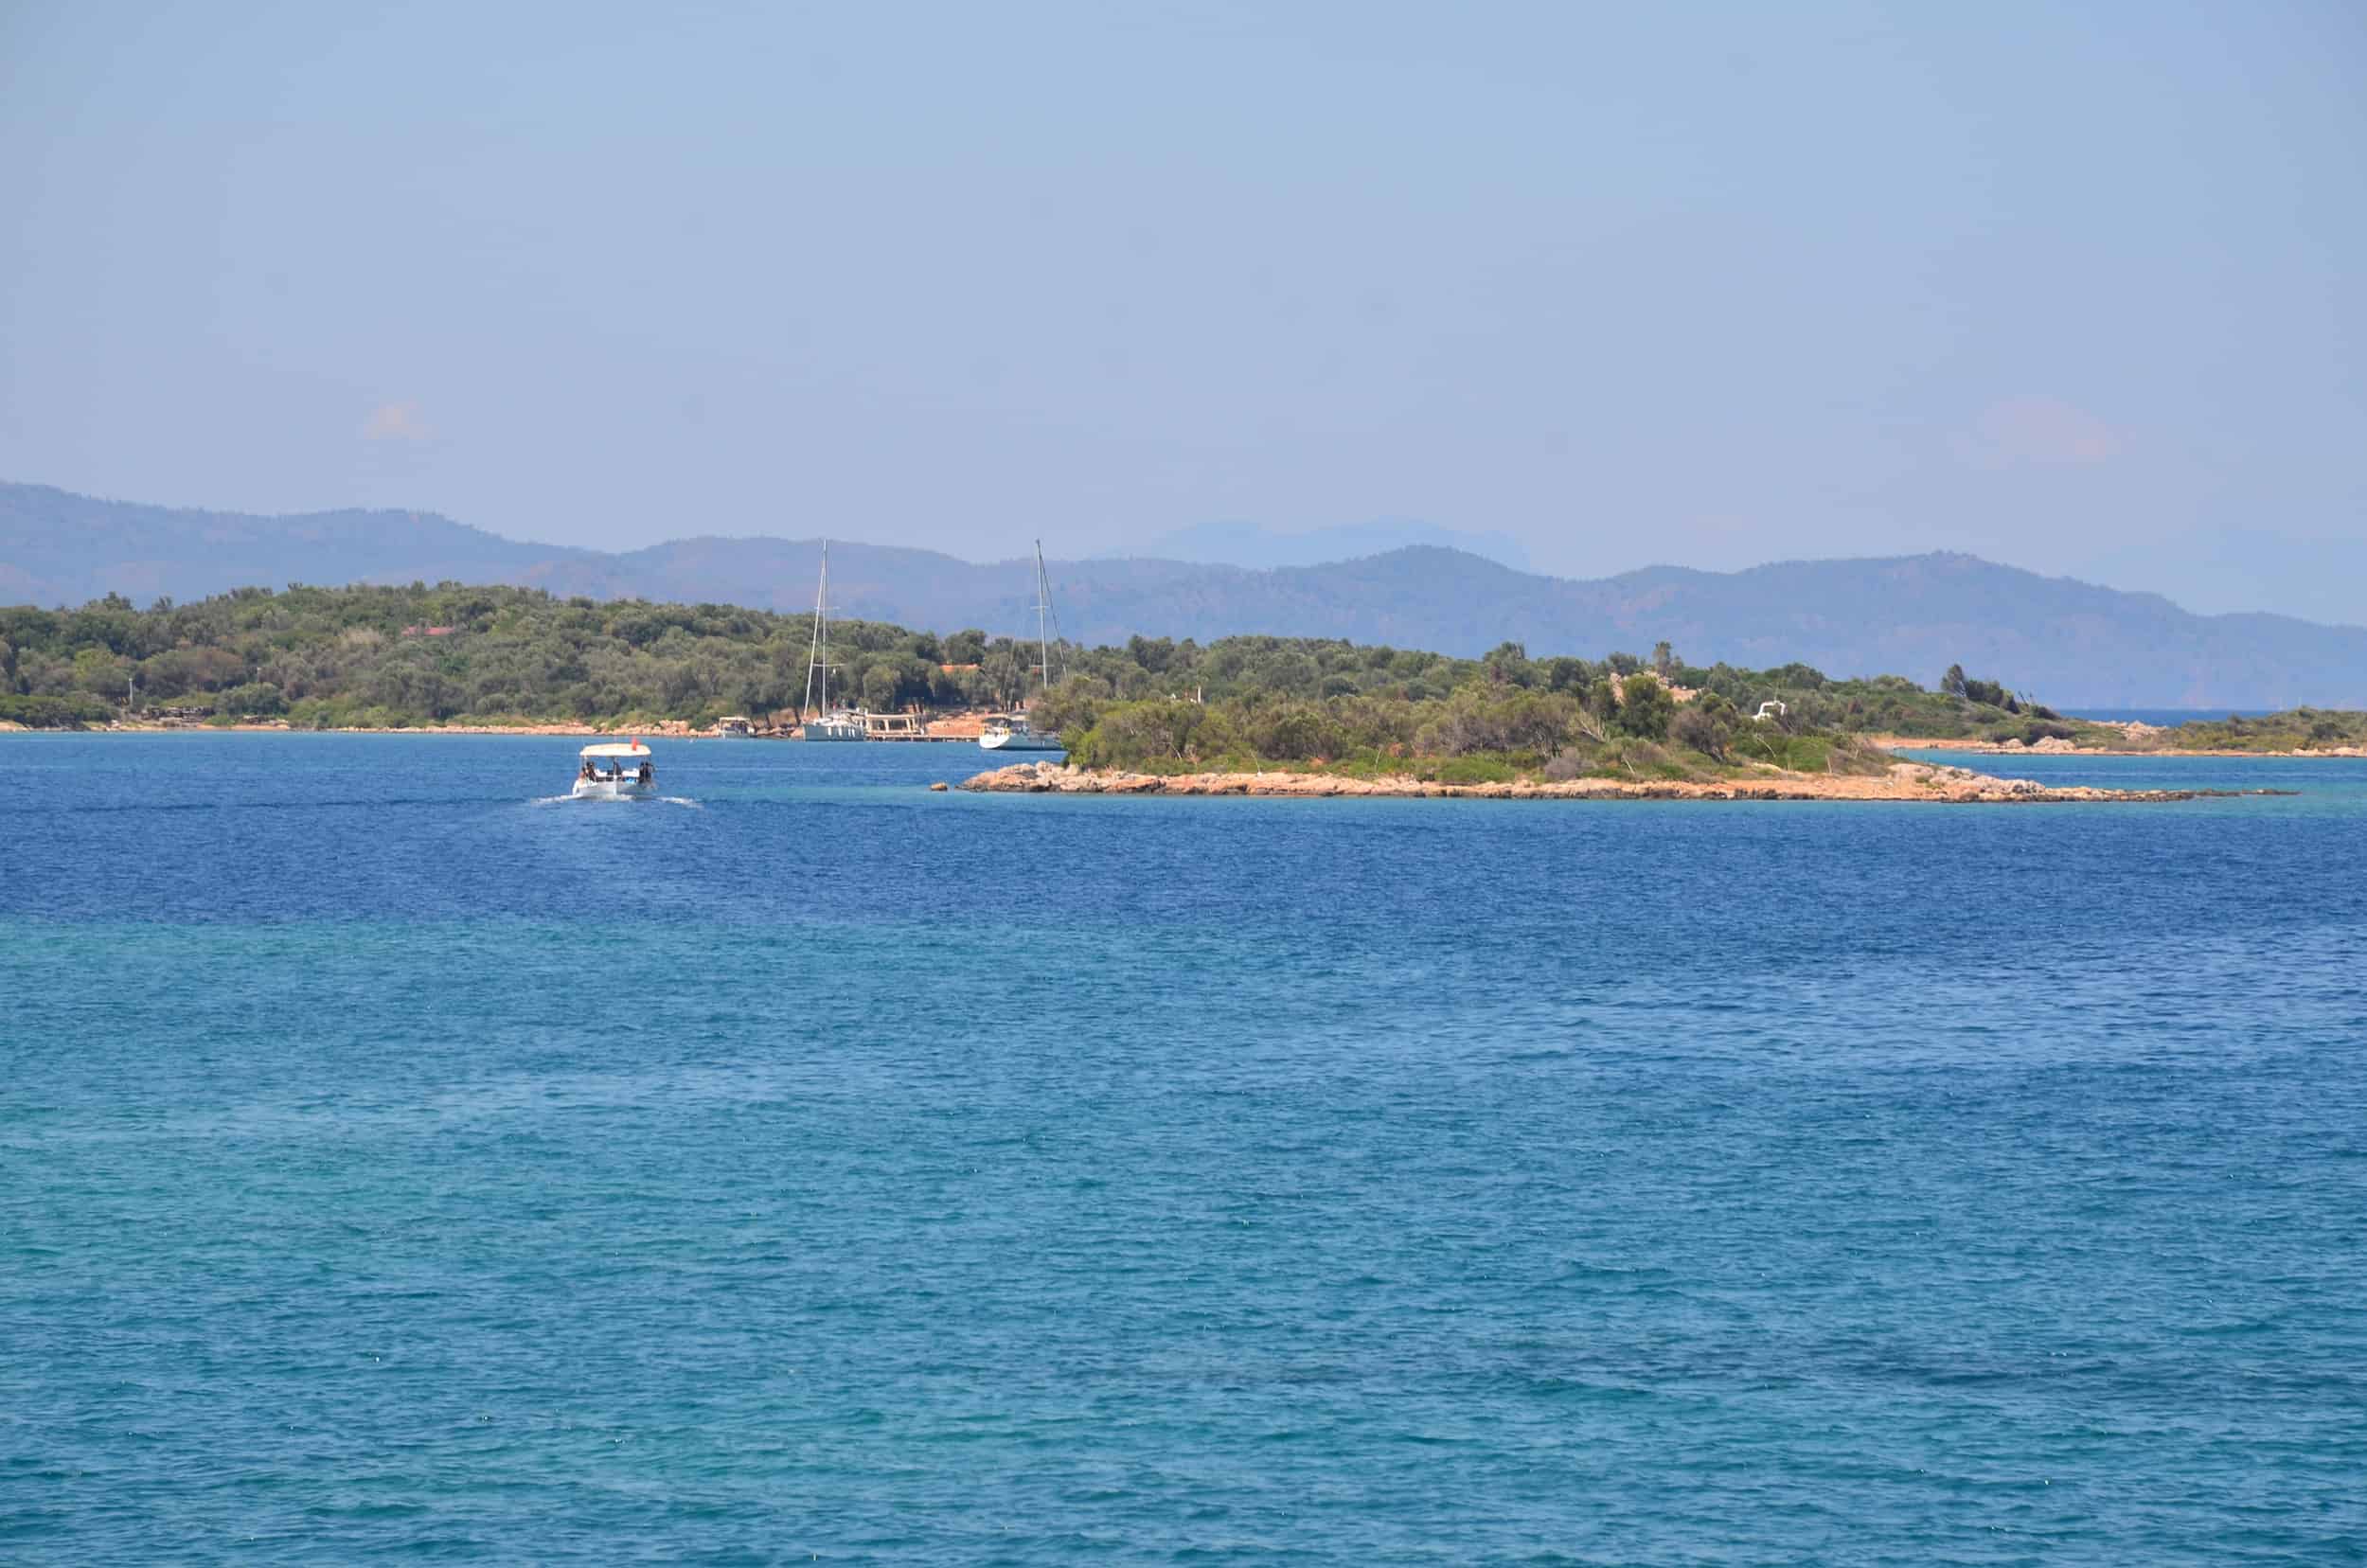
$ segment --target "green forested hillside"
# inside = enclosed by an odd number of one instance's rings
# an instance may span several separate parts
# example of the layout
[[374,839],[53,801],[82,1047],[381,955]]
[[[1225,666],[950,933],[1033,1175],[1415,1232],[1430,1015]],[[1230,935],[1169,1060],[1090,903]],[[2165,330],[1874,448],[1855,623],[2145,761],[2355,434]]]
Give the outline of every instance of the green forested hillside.
[[[533,589],[444,586],[247,589],[192,603],[138,609],[116,596],[70,611],[0,610],[0,678],[25,705],[46,699],[86,720],[168,708],[201,709],[217,718],[283,718],[301,727],[395,726],[513,720],[707,721],[723,712],[760,714],[796,707],[805,692],[811,619],[722,606],[557,598]],[[989,650],[978,633],[945,638],[862,622],[833,624],[833,686],[880,709],[1010,700],[1021,692],[1023,670],[1008,644]],[[944,664],[976,664],[977,669],[947,672]]]
[[[442,586],[245,589],[186,605],[161,601],[144,610],[116,596],[74,610],[0,609],[0,716],[35,723],[93,722],[166,710],[321,727],[554,721],[629,724],[673,719],[702,725],[723,712],[795,716],[805,696],[811,617],[729,607],[562,598],[529,589]],[[1652,665],[1671,682],[1704,693],[1699,711],[1741,717],[1771,699],[1786,704],[1786,730],[1887,731],[1928,736],[2057,733],[2051,713],[2028,711],[2002,686],[1951,674],[1951,692],[1929,691],[1901,677],[1837,683],[1800,664],[1761,671],[1687,666],[1664,644],[1651,655],[1537,656],[1508,642],[1477,661],[1336,640],[1243,636],[1207,644],[1135,637],[1120,647],[1054,649],[1059,689],[1041,716],[1083,733],[1104,724],[1103,749],[1118,745],[1125,704],[1194,697],[1204,722],[1250,734],[1268,755],[1305,755],[1308,747],[1431,746],[1451,752],[1547,747],[1613,709],[1610,680]],[[1012,706],[1032,685],[1036,648],[968,630],[945,636],[857,620],[832,624],[833,686],[879,711]]]

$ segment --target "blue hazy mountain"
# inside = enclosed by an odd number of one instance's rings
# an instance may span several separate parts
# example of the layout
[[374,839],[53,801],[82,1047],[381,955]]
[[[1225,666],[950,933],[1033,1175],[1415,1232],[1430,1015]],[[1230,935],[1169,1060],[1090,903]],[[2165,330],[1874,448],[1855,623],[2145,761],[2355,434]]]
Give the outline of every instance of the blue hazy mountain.
[[1105,552],[1104,558],[1132,557],[1257,568],[1309,566],[1376,555],[1413,545],[1459,549],[1509,567],[1527,570],[1531,559],[1518,540],[1502,533],[1457,530],[1421,522],[1383,520],[1288,532],[1247,522],[1211,522],[1160,535],[1139,547]]
[[[1239,633],[1335,637],[1474,655],[1510,639],[1537,653],[1638,651],[1666,638],[1685,660],[1763,666],[1800,660],[1837,675],[1900,673],[1930,686],[1951,662],[2063,706],[2271,708],[2304,704],[2367,707],[2367,631],[2268,615],[2197,615],[2156,595],[2123,592],[1954,555],[1783,562],[1726,574],[1661,566],[1589,581],[1522,572],[1466,550],[1416,543],[1354,559],[1267,568],[1139,557],[1054,562],[1052,570],[1063,632],[1087,642],[1121,641],[1130,634],[1207,639]],[[527,584],[563,595],[736,603],[792,612],[811,604],[818,540],[691,538],[619,554],[512,541],[434,514],[355,510],[272,518],[100,501],[38,486],[0,484],[0,603],[74,604],[116,591],[143,603],[160,595],[187,600],[240,586],[455,580]],[[838,541],[831,549],[832,598],[840,613],[945,631],[972,626],[1002,633],[1031,629],[1032,561],[979,564],[932,551]]]
[[179,508],[92,498],[43,486],[0,483],[0,602],[56,605],[117,592],[144,603],[160,595],[187,600],[238,586],[455,579],[542,584],[552,570],[604,561],[596,551],[519,543],[429,513],[352,509],[296,515],[270,516]]

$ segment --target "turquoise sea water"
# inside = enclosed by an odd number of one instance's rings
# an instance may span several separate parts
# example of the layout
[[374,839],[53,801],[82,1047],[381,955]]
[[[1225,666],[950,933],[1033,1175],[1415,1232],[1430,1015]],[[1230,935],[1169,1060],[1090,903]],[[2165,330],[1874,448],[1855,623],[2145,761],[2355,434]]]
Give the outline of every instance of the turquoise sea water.
[[2014,773],[2075,781],[2294,787],[2300,797],[2106,808],[1084,799],[927,793],[979,763],[956,747],[662,746],[663,804],[561,805],[577,743],[552,739],[209,736],[0,738],[12,801],[0,846],[0,1558],[17,1560],[725,1560],[1870,1563],[2358,1562],[2367,1519],[2367,763],[2027,757]]

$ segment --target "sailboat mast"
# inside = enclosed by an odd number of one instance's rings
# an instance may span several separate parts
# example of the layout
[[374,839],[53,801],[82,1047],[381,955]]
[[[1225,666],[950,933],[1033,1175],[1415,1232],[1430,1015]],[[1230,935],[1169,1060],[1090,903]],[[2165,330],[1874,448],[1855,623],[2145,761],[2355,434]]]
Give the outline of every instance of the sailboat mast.
[[[828,708],[828,665],[822,662],[827,655],[826,620],[827,564],[828,541],[823,541],[821,573],[818,581],[806,692],[806,706],[817,713]],[[817,669],[821,677],[822,708],[812,707]]]
[[1048,635],[1045,628],[1048,610],[1048,581],[1039,539],[1036,543],[1038,576],[1041,670],[1044,690],[1048,696],[1051,685],[1050,676]]

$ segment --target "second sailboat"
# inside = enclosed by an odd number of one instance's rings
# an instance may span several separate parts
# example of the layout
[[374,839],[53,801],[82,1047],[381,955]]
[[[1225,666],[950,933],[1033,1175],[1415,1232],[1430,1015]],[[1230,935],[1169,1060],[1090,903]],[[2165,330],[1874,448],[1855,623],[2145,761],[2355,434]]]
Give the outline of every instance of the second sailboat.
[[[827,584],[828,541],[823,543],[804,708],[814,711],[817,717],[806,720],[801,728],[802,739],[809,741],[861,741],[867,739],[868,726],[865,715],[843,704],[835,709],[829,707],[828,676],[832,667],[828,661]],[[819,707],[815,703],[817,675],[820,691]]]
[[[1061,752],[1065,750],[1059,734],[1033,729],[1028,716],[1024,712],[1006,720],[989,721],[980,738],[981,747],[992,751],[1023,752]],[[1048,694],[1052,685],[1049,652],[1048,626],[1052,617],[1049,583],[1039,540],[1036,551],[1041,686],[1039,696]]]

